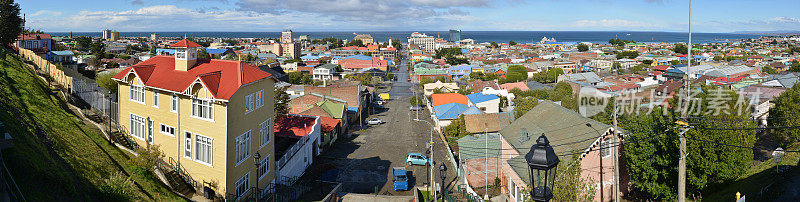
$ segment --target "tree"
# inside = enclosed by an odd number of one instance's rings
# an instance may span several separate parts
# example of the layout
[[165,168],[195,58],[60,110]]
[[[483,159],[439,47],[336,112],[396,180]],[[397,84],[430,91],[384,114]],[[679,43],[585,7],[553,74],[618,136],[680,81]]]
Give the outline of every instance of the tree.
[[639,53],[636,51],[622,51],[617,53],[616,56],[617,59],[627,58],[629,59],[633,59],[639,56]]
[[101,42],[93,42],[90,48],[90,53],[95,56],[95,58],[99,60],[105,58],[105,51],[104,53],[105,44]]
[[581,52],[585,52],[589,50],[589,49],[588,45],[584,44],[585,43],[581,43],[577,45],[577,49]]
[[466,131],[466,127],[464,117],[464,115],[460,115],[460,117],[451,123],[443,129],[443,133],[449,137],[451,137],[460,138],[470,134],[470,133]]
[[458,55],[462,55],[461,49],[459,48],[441,48],[443,49],[436,50],[434,57],[434,58],[438,59],[445,58],[454,57]]
[[516,97],[513,101],[515,105],[514,111],[515,117],[516,118],[518,118],[522,116],[532,109],[537,105],[538,105],[538,100],[535,99],[531,97]]
[[793,72],[800,72],[800,62],[795,61],[793,62],[792,62],[788,70],[788,71]]
[[292,72],[290,72],[286,74],[287,80],[287,82],[293,84],[298,85],[302,85],[303,83],[303,76],[302,72],[296,71]]
[[448,57],[446,59],[446,63],[450,65],[468,64],[469,64],[469,62],[466,58]]
[[490,45],[492,48],[497,48],[500,46],[495,42],[491,42]]
[[203,49],[199,49],[199,51],[197,53],[197,58],[206,59],[212,58],[211,57],[210,55],[205,48],[201,48]]
[[654,60],[642,60],[642,63],[648,66],[652,65],[653,61]]
[[16,3],[12,0],[0,0],[0,45],[8,45],[14,42],[21,33],[23,28],[22,26],[23,20],[20,15],[20,8],[18,3]]
[[84,36],[80,36],[75,38],[76,46],[77,49],[81,51],[89,51],[92,45],[92,39],[89,37]]
[[[782,93],[771,102],[774,103],[775,107],[771,108],[769,112],[770,117],[783,117],[781,118],[771,119],[768,123],[771,127],[792,126],[800,126],[800,114],[796,113],[800,110],[800,85],[794,85],[793,87],[788,89]],[[793,128],[787,129],[776,130],[773,132],[780,137],[783,143],[788,144],[798,142],[800,142],[800,130]]]
[[687,49],[686,45],[679,43],[678,42],[672,49],[673,52],[682,54],[686,54],[688,53],[688,49]]
[[[629,173],[634,189],[644,194],[646,198],[650,198],[658,200],[669,200],[678,197],[674,194],[678,191],[674,185],[677,180],[677,165],[678,157],[677,138],[671,138],[677,136],[676,130],[666,130],[675,126],[673,116],[664,116],[659,113],[650,113],[637,116],[620,116],[619,121],[621,127],[630,133],[626,140],[630,138],[633,141],[652,138],[654,141],[642,141],[635,144],[626,144],[624,148],[623,153],[626,158],[623,158],[628,167]],[[655,111],[659,111],[663,109],[658,107]],[[604,117],[611,114],[607,113]]]
[[422,97],[418,95],[415,95],[411,97],[410,101],[410,105],[413,106],[424,106],[425,104],[425,102]]
[[364,46],[363,41],[359,39],[356,39],[351,41],[346,44],[348,46]]
[[106,62],[106,67],[104,68],[109,69],[115,69],[120,67],[121,66],[117,63],[112,61],[107,63]]
[[510,40],[509,43],[510,46],[513,46],[518,44],[512,40]]
[[578,160],[580,155],[576,154],[571,157],[572,162],[563,161],[557,165],[558,176],[555,179],[553,187],[553,197],[552,201],[565,201],[588,202],[594,201],[594,194],[596,189],[592,186],[595,182],[583,179],[582,175],[581,162]]
[[289,97],[288,93],[286,93],[288,86],[283,86],[285,87],[275,88],[274,95],[274,103],[275,117],[277,118],[281,118],[285,116],[289,113],[288,103],[289,101]]
[[511,65],[510,67],[509,65],[506,75],[506,82],[512,82],[523,81],[527,79],[527,70],[528,69],[523,66],[519,65]]
[[484,73],[480,72],[472,72],[469,74],[469,78],[474,81],[475,80],[484,80]]
[[769,74],[778,74],[778,71],[776,69],[769,66],[764,66],[762,69],[763,72]]

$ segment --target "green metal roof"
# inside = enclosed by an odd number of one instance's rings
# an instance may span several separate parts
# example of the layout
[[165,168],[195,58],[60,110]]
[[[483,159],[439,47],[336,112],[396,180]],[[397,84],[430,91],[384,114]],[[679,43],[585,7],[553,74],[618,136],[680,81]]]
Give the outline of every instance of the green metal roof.
[[340,103],[336,103],[329,100],[325,100],[316,104],[318,105],[318,106],[322,108],[322,109],[333,117],[333,118],[340,119],[343,117],[344,108],[344,104]]
[[420,68],[415,68],[414,71],[415,75],[443,75],[447,74],[444,70],[438,69]]
[[459,152],[459,159],[463,160],[472,159],[476,159],[488,157],[493,157],[501,155],[502,147],[502,141],[499,134],[494,133],[490,133],[485,135],[481,134],[469,135],[464,137],[457,140],[458,144]]

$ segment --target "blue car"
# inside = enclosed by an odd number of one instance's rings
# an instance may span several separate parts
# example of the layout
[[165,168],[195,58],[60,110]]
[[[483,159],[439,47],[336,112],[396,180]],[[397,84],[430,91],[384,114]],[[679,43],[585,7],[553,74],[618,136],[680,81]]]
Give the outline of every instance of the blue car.
[[394,168],[393,169],[393,187],[395,191],[404,191],[408,190],[408,182],[407,171],[405,167],[396,167]]
[[422,166],[428,165],[432,165],[432,161],[420,153],[409,153],[406,161],[408,165],[424,165]]

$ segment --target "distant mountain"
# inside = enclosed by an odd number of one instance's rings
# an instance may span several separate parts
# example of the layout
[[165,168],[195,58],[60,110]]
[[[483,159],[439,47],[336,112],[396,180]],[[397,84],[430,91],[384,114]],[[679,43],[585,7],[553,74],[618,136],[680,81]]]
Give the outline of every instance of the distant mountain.
[[772,34],[776,35],[795,34],[800,34],[800,31],[794,30],[777,30],[773,31],[743,31],[731,32],[734,34]]

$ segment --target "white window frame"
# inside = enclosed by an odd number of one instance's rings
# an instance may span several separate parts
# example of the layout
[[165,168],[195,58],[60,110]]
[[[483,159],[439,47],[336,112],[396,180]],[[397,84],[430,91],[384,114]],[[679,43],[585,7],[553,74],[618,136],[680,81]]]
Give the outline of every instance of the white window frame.
[[235,198],[238,198],[243,196],[249,192],[251,188],[250,185],[250,180],[249,175],[250,177],[250,172],[246,172],[242,177],[235,182],[234,191],[235,189]]
[[245,100],[244,98],[245,104],[245,114],[247,114],[251,112],[255,109],[254,106],[254,94],[248,94],[250,95],[245,95]]
[[[212,165],[213,161],[213,138],[197,134],[194,134],[195,138],[194,153],[195,158],[194,159],[196,162],[213,167]],[[206,162],[203,158],[202,160],[200,155],[206,155],[207,160]],[[202,149],[207,149],[207,151],[199,151]]]
[[152,90],[153,96],[153,104],[152,106],[156,108],[159,108],[159,97],[158,97],[159,95],[158,90],[154,89]]
[[144,86],[132,85],[130,85],[130,92],[129,96],[131,101],[136,102],[141,104],[145,104],[145,99]]
[[259,90],[258,92],[254,93],[254,110],[257,109],[258,109],[264,105],[263,90]]
[[271,139],[273,132],[272,118],[270,118],[259,124],[259,150],[268,144],[271,140]]
[[267,174],[271,172],[270,161],[271,156],[269,155],[266,156],[266,157],[259,162],[259,166],[257,169],[258,173],[257,173],[259,177],[258,178],[259,181]]
[[[192,105],[191,113],[191,117],[212,122],[213,122],[214,116],[214,105],[212,100],[202,99],[196,98],[192,98],[192,100],[191,107]],[[205,110],[205,113],[201,113],[204,112]]]
[[170,136],[175,137],[175,128],[171,126],[161,123],[159,129],[160,133]]
[[[601,144],[600,145],[600,151],[601,159],[605,159],[606,158],[611,157],[611,150],[610,145],[611,147],[611,142],[607,140],[602,140]],[[605,155],[602,153],[606,153]]]
[[246,131],[246,132],[235,138],[235,156],[236,162],[235,166],[237,166],[243,162],[250,157],[251,135],[251,130]]
[[136,115],[131,113],[130,116],[130,135],[138,139],[145,141],[145,137],[147,134],[147,121],[144,117]]
[[184,158],[191,159],[192,159],[193,150],[192,146],[193,142],[192,139],[193,133],[186,131],[185,130],[184,143]]
[[177,112],[178,104],[178,99],[176,94],[172,94],[171,97],[171,104],[170,102],[171,106],[170,111],[173,112]]

